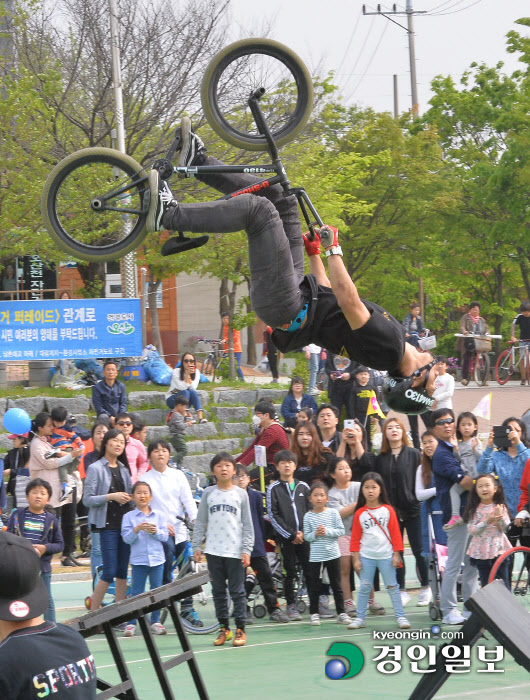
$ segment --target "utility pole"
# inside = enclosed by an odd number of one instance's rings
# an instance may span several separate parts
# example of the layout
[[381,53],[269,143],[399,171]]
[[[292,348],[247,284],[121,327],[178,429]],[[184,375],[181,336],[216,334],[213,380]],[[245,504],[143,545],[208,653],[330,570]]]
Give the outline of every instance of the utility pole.
[[398,118],[399,114],[399,110],[398,89],[398,75],[394,73],[393,78],[393,88],[394,110],[394,118]]
[[[363,5],[363,15],[380,15],[388,19],[399,26],[407,32],[408,36],[410,70],[412,109],[413,118],[419,117],[419,108],[418,99],[415,51],[413,21],[414,14],[425,14],[427,11],[414,11],[412,5],[412,0],[406,0],[406,10],[398,10],[396,4],[393,5],[391,10],[384,10],[380,4],[377,5],[377,11],[367,11],[365,5]],[[407,25],[406,27],[395,20],[391,19],[392,15],[407,15]]]

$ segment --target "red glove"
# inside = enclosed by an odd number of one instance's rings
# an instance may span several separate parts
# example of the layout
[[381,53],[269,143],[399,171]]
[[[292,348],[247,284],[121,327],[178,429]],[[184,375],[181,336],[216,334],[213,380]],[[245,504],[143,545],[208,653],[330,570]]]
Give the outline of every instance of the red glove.
[[322,244],[322,246],[326,249],[330,247],[339,245],[338,240],[338,229],[329,225],[325,225],[320,229],[319,234]]
[[320,242],[320,238],[319,234],[315,231],[315,235],[313,240],[308,240],[309,232],[304,233],[303,236],[305,250],[308,256],[320,255],[321,251]]

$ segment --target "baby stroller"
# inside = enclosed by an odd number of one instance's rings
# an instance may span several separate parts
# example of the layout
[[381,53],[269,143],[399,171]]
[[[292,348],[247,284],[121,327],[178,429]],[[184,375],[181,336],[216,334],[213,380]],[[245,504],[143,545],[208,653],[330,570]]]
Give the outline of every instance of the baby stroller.
[[432,515],[439,513],[429,511],[427,516],[430,548],[429,551],[429,583],[432,593],[432,600],[429,604],[429,615],[433,621],[439,620],[443,618],[440,605],[440,596],[442,579],[443,573],[447,559],[447,546],[436,542]]
[[[255,618],[262,619],[267,615],[267,611],[262,592],[254,572],[247,574],[247,581],[249,581],[249,576],[253,577],[254,586],[248,596],[247,601],[248,606],[250,607]],[[284,576],[281,558],[279,552],[273,551],[268,551],[267,556],[278,598],[284,598]],[[303,584],[303,574],[300,566],[297,562],[296,568],[295,595],[296,606],[301,615],[307,610],[307,604],[303,598],[306,593],[306,589]]]

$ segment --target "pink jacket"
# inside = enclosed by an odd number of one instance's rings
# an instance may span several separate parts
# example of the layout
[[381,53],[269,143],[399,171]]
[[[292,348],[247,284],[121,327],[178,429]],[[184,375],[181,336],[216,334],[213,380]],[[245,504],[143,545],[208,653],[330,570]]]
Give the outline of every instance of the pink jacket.
[[139,480],[140,476],[148,471],[150,467],[147,457],[147,452],[145,447],[141,441],[129,436],[127,440],[126,448],[125,449],[130,468],[132,485]]

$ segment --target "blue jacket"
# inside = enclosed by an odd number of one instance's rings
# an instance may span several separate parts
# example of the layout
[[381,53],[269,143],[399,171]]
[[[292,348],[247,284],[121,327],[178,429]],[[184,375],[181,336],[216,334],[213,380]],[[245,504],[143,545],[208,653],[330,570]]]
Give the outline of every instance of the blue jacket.
[[[107,508],[108,501],[106,499],[111,483],[111,472],[108,466],[108,460],[104,457],[91,465],[87,472],[85,481],[83,497],[83,504],[89,508],[88,523],[98,529],[105,528],[106,524]],[[131,476],[129,470],[122,464],[118,462],[126,493],[130,494],[132,490]]]
[[104,414],[114,417],[119,413],[123,413],[127,411],[127,399],[126,388],[124,384],[116,380],[111,388],[103,379],[92,387],[92,402],[97,416]]
[[[294,395],[289,393],[283,400],[280,411],[285,420],[289,418],[295,418],[299,411],[299,409]],[[302,394],[301,405],[302,408],[311,408],[315,413],[317,410],[317,405],[313,396],[306,394]]]
[[259,557],[266,556],[265,541],[265,524],[263,514],[264,510],[262,493],[251,488],[247,488],[247,492],[249,499],[251,513],[254,531],[254,547],[251,553],[251,557]]
[[509,512],[512,518],[518,513],[518,506],[520,495],[520,490],[519,486],[526,461],[530,458],[530,448],[527,448],[523,443],[519,443],[516,448],[518,454],[512,458],[506,449],[494,451],[491,447],[486,447],[477,465],[477,471],[480,473],[486,473],[493,472],[499,477],[504,489]]
[[[432,468],[434,476],[436,491],[442,508],[444,524],[451,519],[451,503],[449,491],[454,484],[459,483],[466,475],[462,469],[459,460],[453,454],[453,445],[439,439],[438,446],[432,458]],[[468,498],[468,493],[466,490],[461,496],[460,503],[461,501],[460,515],[462,515]]]
[[[40,543],[46,545],[46,551],[40,559],[41,569],[42,573],[51,573],[51,560],[53,555],[63,551],[64,547],[64,542],[61,530],[57,519],[55,515],[45,510],[45,520],[43,536]],[[29,508],[18,508],[12,512],[7,525],[7,530],[17,535],[24,536],[24,531],[25,521]]]

